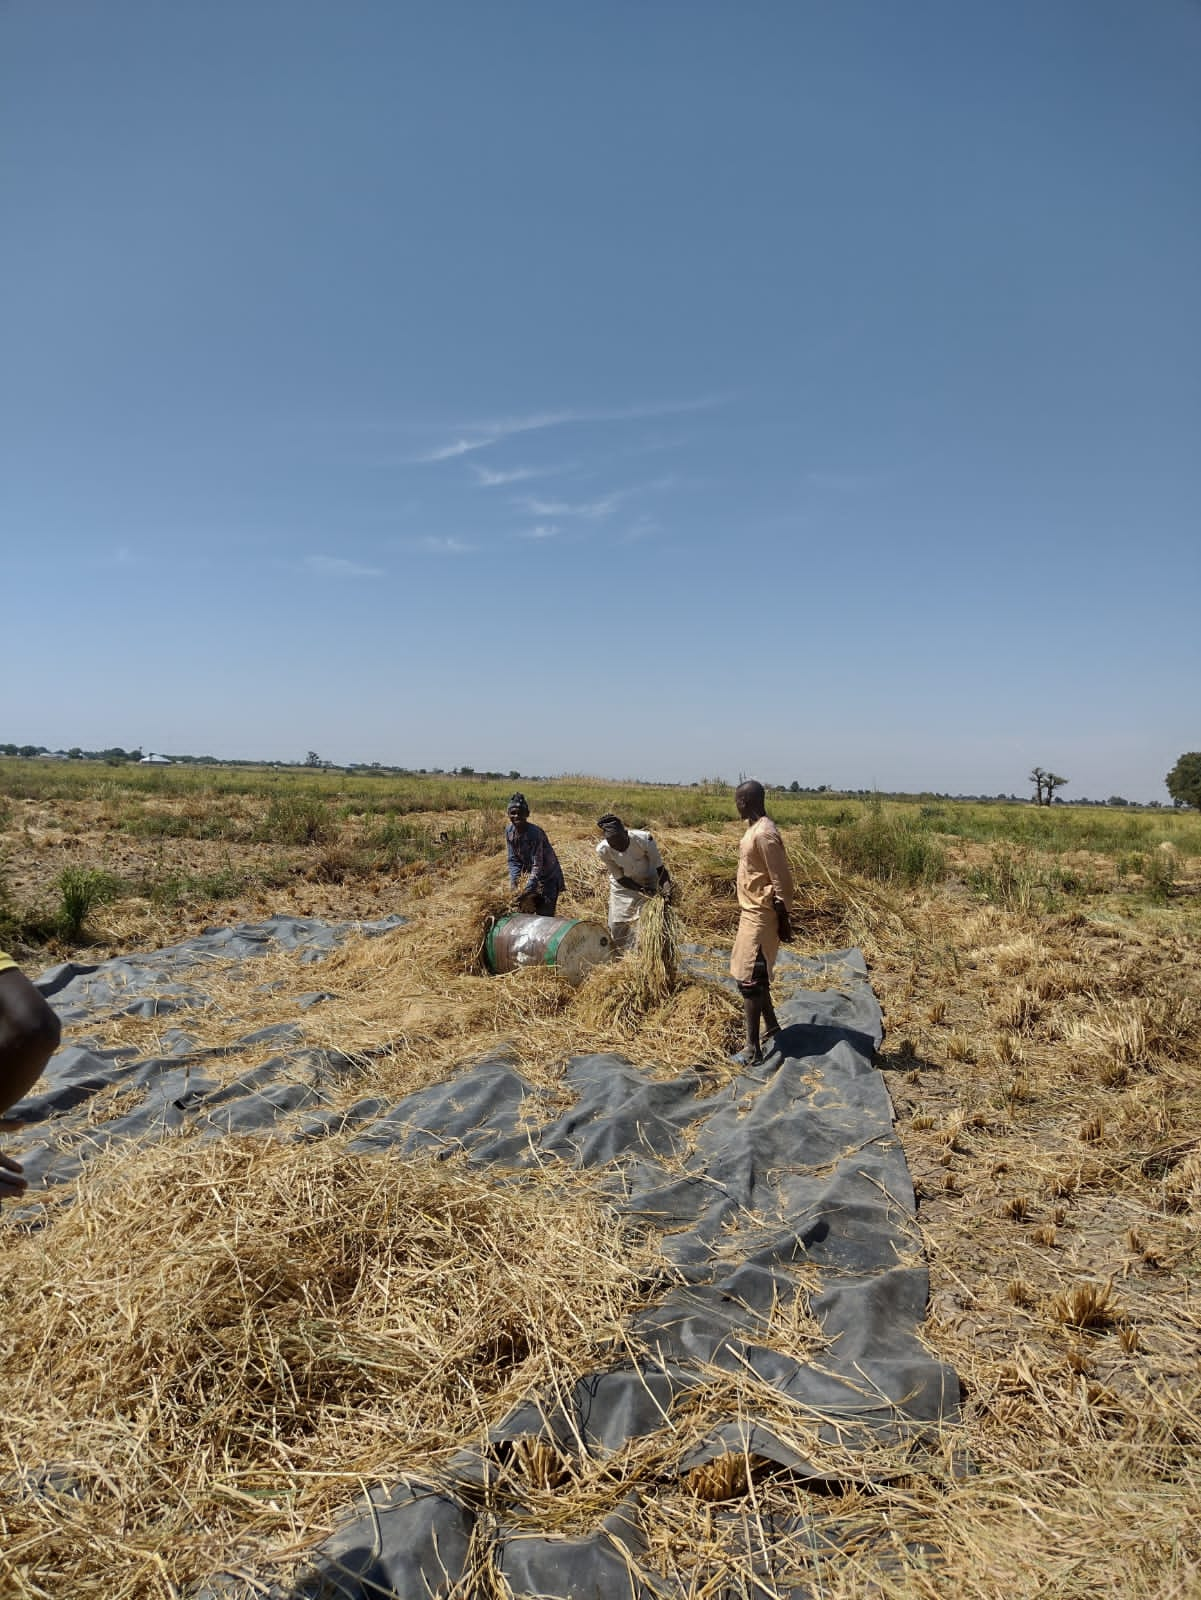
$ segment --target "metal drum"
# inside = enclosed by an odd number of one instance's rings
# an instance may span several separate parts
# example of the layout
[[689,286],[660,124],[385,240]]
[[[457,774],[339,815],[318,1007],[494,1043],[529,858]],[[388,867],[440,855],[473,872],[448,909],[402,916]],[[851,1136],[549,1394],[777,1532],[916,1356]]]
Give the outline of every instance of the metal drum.
[[515,914],[499,918],[486,933],[485,956],[489,969],[496,974],[508,973],[520,967],[543,965],[553,968],[573,985],[578,985],[590,969],[613,958],[613,949],[607,929],[599,923],[580,919],[565,919],[523,914]]

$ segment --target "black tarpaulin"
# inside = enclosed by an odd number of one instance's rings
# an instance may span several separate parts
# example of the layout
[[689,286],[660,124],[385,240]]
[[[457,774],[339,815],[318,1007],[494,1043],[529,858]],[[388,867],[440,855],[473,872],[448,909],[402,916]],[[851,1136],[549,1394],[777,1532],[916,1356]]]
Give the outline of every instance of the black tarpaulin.
[[[668,1426],[674,1405],[721,1374],[753,1378],[774,1401],[771,1419],[734,1413],[673,1462],[678,1475],[730,1454],[785,1468],[801,1482],[822,1475],[778,1425],[790,1413],[844,1448],[904,1443],[953,1414],[959,1401],[956,1376],[929,1354],[918,1337],[929,1289],[914,1222],[914,1197],[883,1078],[872,1062],[882,1035],[881,1016],[858,951],[807,964],[813,972],[837,970],[839,988],[798,989],[780,1004],[780,1055],[722,1085],[700,1069],[659,1079],[612,1055],[579,1053],[563,1067],[570,1105],[549,1120],[515,1053],[495,1055],[393,1104],[369,1094],[348,1107],[330,1092],[346,1076],[346,1058],[300,1046],[288,1023],[254,1037],[278,1048],[268,1061],[223,1086],[212,1071],[213,1053],[197,1047],[185,1031],[188,1011],[205,1005],[205,962],[245,958],[281,942],[319,960],[348,930],[280,917],[256,927],[220,930],[155,955],[52,971],[41,985],[76,1034],[93,1018],[133,1013],[176,1017],[156,1058],[73,1045],[59,1052],[35,1092],[12,1113],[28,1125],[16,1149],[34,1183],[69,1181],[91,1154],[117,1140],[149,1141],[183,1128],[210,1139],[255,1130],[298,1141],[340,1132],[353,1153],[458,1155],[509,1183],[530,1167],[559,1162],[590,1175],[598,1195],[631,1225],[659,1236],[665,1271],[630,1327],[623,1356],[556,1395],[532,1395],[481,1442],[465,1441],[437,1482],[398,1478],[348,1509],[335,1534],[315,1549],[305,1578],[269,1591],[276,1600],[361,1600],[449,1594],[483,1561],[516,1595],[575,1600],[677,1594],[644,1564],[636,1499],[578,1538],[531,1528],[521,1506],[497,1504],[494,1461],[517,1440],[541,1439],[565,1454],[603,1458]],[[797,1297],[801,1276],[824,1342],[817,1356],[784,1354],[761,1342],[773,1307]],[[130,1113],[87,1128],[90,1096],[120,1080],[143,1091]],[[265,1592],[227,1574],[197,1590],[197,1597]],[[818,1537],[798,1504],[797,1538]],[[737,1507],[721,1513],[740,1537]]]

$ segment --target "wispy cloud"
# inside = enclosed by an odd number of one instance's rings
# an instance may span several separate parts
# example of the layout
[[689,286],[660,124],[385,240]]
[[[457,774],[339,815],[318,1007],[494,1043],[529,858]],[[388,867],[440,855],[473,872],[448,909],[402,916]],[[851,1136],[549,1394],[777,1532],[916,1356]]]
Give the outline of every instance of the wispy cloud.
[[461,424],[454,440],[410,458],[417,463],[435,463],[452,459],[496,444],[508,438],[573,424],[619,423],[695,413],[712,409],[724,403],[727,397],[719,395],[708,395],[685,401],[628,405],[624,407],[564,409]]
[[476,545],[455,537],[428,535],[408,542],[408,547],[428,554],[454,556],[471,553],[477,549]]
[[638,495],[666,490],[676,486],[678,481],[671,475],[649,482],[615,490],[591,500],[576,502],[546,499],[535,496],[524,496],[513,502],[521,509],[538,518],[566,517],[594,521],[603,520],[613,515],[623,503]]
[[556,537],[560,531],[556,524],[540,524],[535,527],[520,531],[517,537],[529,540],[544,540]]
[[330,578],[365,578],[386,576],[383,569],[354,562],[344,558],[321,555],[310,555],[305,557],[302,564],[304,569],[318,576]]
[[435,463],[453,459],[485,447],[496,441],[486,437],[474,439],[459,439],[412,458],[416,463]]
[[618,491],[589,502],[570,502],[558,500],[547,500],[536,497],[523,497],[517,504],[531,515],[540,518],[568,517],[589,520],[601,520],[611,515],[630,491]]
[[556,475],[573,469],[575,463],[570,463],[541,467],[521,467],[505,470],[493,470],[472,462],[471,467],[479,486],[486,487],[502,486]]

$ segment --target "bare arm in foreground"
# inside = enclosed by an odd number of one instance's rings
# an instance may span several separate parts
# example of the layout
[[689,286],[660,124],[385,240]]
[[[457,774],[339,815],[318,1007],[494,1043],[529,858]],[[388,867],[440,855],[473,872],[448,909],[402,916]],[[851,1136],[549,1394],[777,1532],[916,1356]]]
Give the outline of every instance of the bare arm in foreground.
[[[13,966],[6,966],[0,973],[0,1115],[21,1099],[34,1084],[59,1043],[61,1027],[58,1017],[33,985]],[[25,1191],[26,1185],[20,1164],[0,1153],[0,1201],[17,1197]]]

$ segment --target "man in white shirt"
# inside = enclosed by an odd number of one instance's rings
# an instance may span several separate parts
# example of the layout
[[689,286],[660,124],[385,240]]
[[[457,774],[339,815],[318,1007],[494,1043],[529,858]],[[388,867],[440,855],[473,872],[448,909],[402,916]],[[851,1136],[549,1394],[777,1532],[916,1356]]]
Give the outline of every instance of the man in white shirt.
[[652,835],[647,830],[628,830],[620,817],[607,813],[597,823],[605,837],[597,847],[597,853],[610,875],[609,928],[613,946],[619,953],[636,944],[640,911],[647,898],[660,892],[669,901],[672,893],[672,882]]

